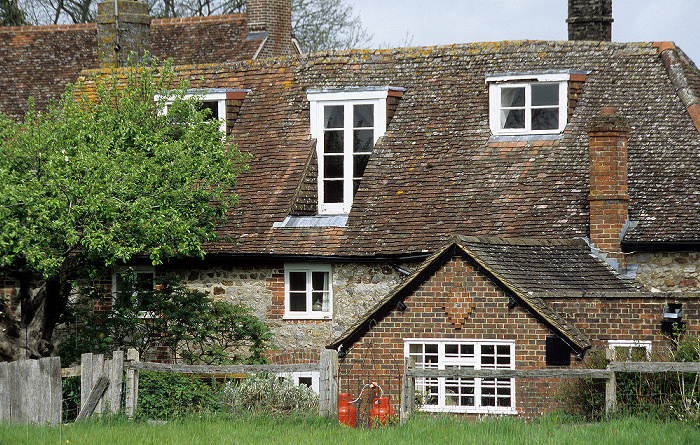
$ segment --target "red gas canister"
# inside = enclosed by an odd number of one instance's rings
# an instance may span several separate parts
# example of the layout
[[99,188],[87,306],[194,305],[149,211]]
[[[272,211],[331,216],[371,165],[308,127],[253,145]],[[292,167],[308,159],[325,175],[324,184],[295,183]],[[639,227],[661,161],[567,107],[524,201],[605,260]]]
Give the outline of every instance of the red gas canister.
[[339,422],[353,428],[357,427],[356,426],[356,410],[350,403],[350,395],[347,393],[340,393],[338,397],[338,412]]
[[391,418],[394,414],[393,410],[389,404],[389,397],[381,397],[379,398],[375,398],[373,406],[370,411],[370,427],[375,427],[388,425]]

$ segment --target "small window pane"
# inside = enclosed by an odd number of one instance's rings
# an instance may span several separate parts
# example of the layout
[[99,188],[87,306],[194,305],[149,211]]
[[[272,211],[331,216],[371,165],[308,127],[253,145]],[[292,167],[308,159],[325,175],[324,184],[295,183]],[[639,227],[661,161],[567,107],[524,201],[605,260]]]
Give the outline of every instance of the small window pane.
[[324,131],[324,153],[343,153],[343,130],[339,131]]
[[289,296],[290,300],[290,311],[294,311],[305,312],[306,310],[306,293],[290,292]]
[[218,101],[203,101],[199,103],[201,109],[205,114],[205,120],[219,119],[218,110],[219,109],[218,105]]
[[310,388],[312,387],[312,377],[300,377],[299,376],[298,381],[299,386],[306,386]]
[[515,88],[501,88],[501,107],[525,107],[525,87],[517,87]]
[[508,345],[498,345],[497,348],[497,353],[500,355],[509,355],[510,353],[510,346]]
[[306,291],[306,272],[289,272],[289,287],[290,291]]
[[343,105],[337,106],[324,106],[324,128],[343,128],[344,124],[344,118]]
[[324,158],[324,174],[326,178],[343,178],[344,172],[344,160],[343,156],[333,155],[325,155]]
[[369,156],[362,155],[360,156],[357,155],[353,157],[353,177],[357,178],[361,178],[363,175],[367,164],[369,160]]
[[559,105],[559,84],[534,84],[531,86],[532,102],[532,106],[536,106]]
[[501,115],[501,123],[503,129],[525,129],[525,112],[523,108],[518,110],[502,110]]
[[353,149],[354,152],[370,152],[373,150],[374,142],[374,130],[354,130]]
[[458,354],[459,345],[453,344],[446,344],[445,347],[445,352],[446,356],[457,356]]
[[353,180],[353,197],[354,197],[359,189],[361,182],[361,180],[360,179],[357,179]]
[[557,129],[559,124],[559,112],[558,108],[545,108],[541,109],[536,109],[532,110],[532,130],[546,130]]
[[438,350],[438,345],[436,344],[426,344],[425,346],[425,350],[426,354],[428,353],[433,354],[437,354]]
[[354,105],[354,127],[373,127],[374,118],[373,113],[374,108],[373,105]]
[[343,203],[343,180],[324,180],[324,203]]
[[328,284],[328,280],[329,272],[322,272],[316,271],[312,273],[312,289],[315,291],[326,291],[329,289]]

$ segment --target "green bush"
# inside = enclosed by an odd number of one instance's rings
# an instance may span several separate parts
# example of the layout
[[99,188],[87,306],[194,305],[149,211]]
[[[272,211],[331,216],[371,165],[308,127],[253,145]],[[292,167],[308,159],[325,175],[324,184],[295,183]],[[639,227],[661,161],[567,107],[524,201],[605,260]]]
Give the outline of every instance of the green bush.
[[243,379],[238,382],[230,382],[225,385],[223,391],[223,401],[231,407],[234,412],[251,411],[265,411],[273,413],[302,413],[318,411],[319,396],[309,387],[305,385],[295,385],[292,380],[275,375],[260,374]]
[[81,395],[81,380],[79,376],[62,378],[62,412],[63,422],[71,422],[75,420],[80,409]]
[[139,378],[139,390],[137,412],[137,417],[144,418],[162,420],[178,418],[195,414],[211,413],[220,411],[222,406],[216,384],[212,381],[208,383],[195,376],[188,376],[175,373],[153,372],[142,371]]

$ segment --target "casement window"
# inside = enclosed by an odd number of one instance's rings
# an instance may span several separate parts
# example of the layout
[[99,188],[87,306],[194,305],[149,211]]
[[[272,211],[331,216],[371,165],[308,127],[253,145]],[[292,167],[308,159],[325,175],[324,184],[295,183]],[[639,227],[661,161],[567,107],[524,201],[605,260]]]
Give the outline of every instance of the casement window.
[[155,272],[153,267],[149,266],[135,266],[135,267],[119,269],[113,272],[112,277],[112,295],[114,308],[132,308],[138,311],[140,317],[148,318],[153,315],[149,310],[150,300],[149,300],[155,287]]
[[[489,379],[479,378],[425,378],[416,380],[416,389],[421,399],[421,410],[428,411],[511,414],[515,414],[515,388],[514,379],[508,378]],[[439,369],[514,369],[514,341],[482,341],[476,340],[462,341],[435,339],[416,339],[404,341],[404,355],[414,359],[417,367]]]
[[285,319],[332,319],[332,300],[331,267],[327,265],[293,264],[286,264],[284,273],[285,283]]
[[651,357],[652,345],[651,341],[619,340],[609,340],[608,347],[612,352],[611,359],[615,361],[650,361]]
[[[218,120],[220,124],[220,132],[225,135],[228,134],[227,121],[232,117],[227,114],[227,100],[229,103],[229,115],[234,110],[233,114],[236,114],[241,102],[249,90],[245,89],[232,89],[217,88],[213,89],[189,90],[182,98],[187,99],[194,97],[198,100],[202,110],[208,110],[206,120]],[[169,109],[172,104],[172,96],[164,95],[156,95],[154,100],[165,100],[163,113],[167,114]]]
[[562,133],[567,122],[568,104],[567,92],[570,73],[554,73],[552,74],[534,74],[487,76],[486,81],[489,88],[489,116],[491,132],[495,135],[518,135],[555,134]]
[[311,90],[307,92],[311,115],[311,134],[316,140],[318,163],[318,214],[346,214],[350,211],[354,196],[358,189],[366,167],[376,142],[386,131],[387,112],[386,99],[395,89],[388,87],[333,90]]

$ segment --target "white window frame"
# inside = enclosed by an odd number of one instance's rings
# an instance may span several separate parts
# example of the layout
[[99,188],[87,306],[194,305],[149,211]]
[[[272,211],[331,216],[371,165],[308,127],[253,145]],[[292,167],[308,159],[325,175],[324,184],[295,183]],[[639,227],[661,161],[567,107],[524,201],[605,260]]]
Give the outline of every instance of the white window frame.
[[[515,379],[498,379],[500,386],[491,379],[476,378],[472,379],[448,379],[440,377],[432,380],[437,381],[438,391],[438,403],[433,405],[423,404],[420,411],[433,412],[445,412],[487,414],[500,414],[504,415],[517,414],[516,405]],[[515,340],[448,339],[434,338],[432,339],[404,339],[404,357],[411,357],[410,346],[415,345],[438,344],[438,363],[432,367],[438,369],[445,369],[449,367],[463,366],[470,369],[515,369]],[[459,384],[448,380],[473,380],[474,394],[474,406],[459,406],[446,404],[446,388],[451,382],[453,386]],[[481,347],[490,345],[496,346],[509,346],[509,362],[508,366],[490,365],[482,365]],[[482,406],[482,390],[486,387],[491,387],[492,382],[498,388],[509,388],[510,394],[510,406]],[[448,357],[445,351],[445,345],[474,345],[474,354],[473,358]],[[425,388],[427,379],[416,379],[416,389]]]
[[[155,268],[152,266],[132,266],[130,267],[123,267],[114,270],[112,274],[112,283],[111,287],[112,301],[112,306],[115,307],[118,297],[117,292],[117,283],[118,275],[130,273],[134,275],[141,273],[151,273],[153,276],[153,289],[157,288],[155,280],[156,278]],[[151,318],[155,317],[155,313],[148,311],[138,311],[138,318]],[[135,291],[132,295],[136,295]]]
[[[286,263],[284,267],[284,282],[285,296],[284,300],[285,308],[283,319],[332,319],[333,309],[333,297],[332,270],[330,265],[326,264],[292,263]],[[306,311],[292,311],[290,307],[290,272],[302,272],[306,273]],[[313,272],[318,272],[327,273],[328,279],[328,310],[314,311],[312,307],[312,297],[313,289],[311,288]]]
[[639,349],[646,349],[646,360],[649,361],[651,360],[652,342],[647,340],[608,340],[608,349],[612,350],[613,352],[611,357],[614,361],[616,358],[615,353],[618,348]]
[[[222,135],[226,135],[227,128],[226,123],[226,91],[193,90],[183,95],[183,99],[195,98],[201,102],[217,102],[217,111],[220,131]],[[168,108],[174,102],[170,96],[160,95],[155,95],[155,101],[165,100],[162,114],[167,114]]]
[[[570,73],[550,73],[546,74],[524,74],[490,75],[485,78],[489,88],[489,115],[490,129],[493,135],[499,136],[508,135],[526,135],[559,134],[563,132],[568,120],[568,82],[570,78]],[[531,130],[531,110],[538,108],[553,108],[553,106],[532,107],[531,102],[531,86],[539,83],[558,84],[559,99],[558,110],[558,125],[557,129],[537,130]],[[502,128],[501,115],[501,93],[503,88],[512,88],[521,87],[525,88],[525,128],[510,129]]]
[[[350,212],[353,200],[353,123],[352,114],[354,105],[374,105],[374,128],[373,145],[386,133],[386,101],[389,94],[389,87],[380,87],[365,90],[341,91],[311,90],[307,91],[307,98],[310,102],[311,136],[316,139],[318,166],[318,214],[346,214]],[[325,106],[344,106],[344,148],[343,201],[339,203],[327,203],[323,202],[324,192],[324,121],[324,110]]]
[[320,387],[319,383],[320,379],[320,371],[299,371],[289,373],[281,374],[282,377],[288,378],[293,381],[296,386],[301,386],[300,379],[303,378],[311,378],[311,388],[316,394],[320,394]]

